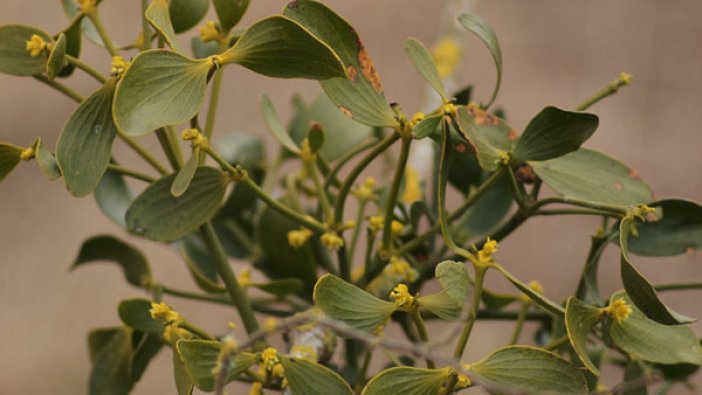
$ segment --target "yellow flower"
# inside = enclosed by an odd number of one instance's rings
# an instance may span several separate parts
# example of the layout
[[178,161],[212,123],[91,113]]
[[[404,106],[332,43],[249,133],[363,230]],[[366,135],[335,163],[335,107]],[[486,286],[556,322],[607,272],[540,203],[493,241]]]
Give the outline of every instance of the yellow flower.
[[308,139],[304,139],[302,143],[302,146],[299,155],[302,160],[306,162],[311,162],[315,160],[316,156],[315,152],[313,152]]
[[507,165],[509,164],[511,160],[511,156],[509,152],[504,151],[500,151],[498,154],[498,157],[502,165]]
[[173,310],[166,304],[162,302],[160,303],[153,303],[152,301],[150,312],[151,318],[155,320],[161,320],[167,323],[176,323],[180,321],[179,313]]
[[28,161],[34,158],[36,154],[35,146],[34,145],[25,149],[20,152],[20,159],[23,160]]
[[294,248],[298,248],[302,247],[313,234],[311,230],[304,228],[300,228],[302,229],[289,231],[287,234],[288,244]]
[[626,72],[621,72],[619,78],[620,85],[626,85],[630,84],[634,76]]
[[602,309],[602,311],[606,313],[611,315],[616,322],[621,322],[627,319],[633,311],[631,307],[624,298],[618,298],[612,302],[609,306]]
[[245,268],[241,270],[237,279],[241,287],[247,287],[251,285],[251,271],[249,268]]
[[357,187],[352,190],[352,192],[359,200],[364,201],[370,200],[375,198],[375,190],[376,180],[372,177],[367,177],[364,183]]
[[26,49],[30,54],[31,57],[37,57],[41,55],[48,47],[48,45],[41,36],[37,35],[38,34],[33,34],[30,39],[31,40],[26,41]]
[[390,257],[390,262],[386,265],[384,269],[384,273],[389,276],[400,279],[402,279],[409,282],[413,282],[417,279],[418,275],[417,271],[410,266],[408,262],[404,259],[396,256]]
[[276,329],[278,324],[278,320],[274,317],[270,317],[265,320],[263,324],[262,329],[267,332],[271,332],[275,330]]
[[335,233],[328,231],[321,236],[320,240],[323,245],[330,250],[335,251],[342,247],[344,243],[343,239]]
[[280,364],[280,360],[278,356],[278,352],[274,347],[265,348],[261,354],[261,361],[264,368],[268,371],[273,371],[276,365]]
[[112,57],[111,66],[111,75],[112,75],[118,78],[121,77],[125,70],[126,70],[127,64],[122,56],[114,56]]
[[413,306],[415,301],[415,297],[410,294],[407,285],[403,284],[398,284],[390,293],[390,297],[394,302],[397,307],[401,309],[409,309]]
[[398,236],[401,235],[404,229],[404,224],[399,221],[395,220],[393,220],[391,224],[391,231],[394,236]]
[[478,259],[481,263],[486,264],[492,263],[493,261],[492,255],[498,250],[498,244],[496,240],[492,240],[488,237],[485,243],[482,248],[478,253]]
[[441,110],[442,114],[454,117],[455,116],[457,112],[457,106],[451,103],[444,103],[446,104],[442,105]]
[[172,344],[176,341],[182,339],[188,339],[192,337],[191,333],[185,329],[179,327],[176,322],[175,323],[164,326],[163,335],[164,340],[168,343]]
[[422,112],[418,112],[414,114],[410,122],[410,124],[413,128],[420,122],[425,119],[425,114]]
[[[543,294],[545,292],[541,283],[535,280],[532,280],[528,285],[530,289],[539,294]],[[529,303],[532,301],[531,300],[526,294],[522,294],[520,297],[521,302],[524,303]]]
[[262,392],[263,386],[261,382],[254,382],[248,395],[261,395],[264,393]]
[[208,21],[199,28],[199,36],[201,41],[206,43],[207,42],[215,41],[220,39],[220,33],[215,22],[213,21]]
[[410,204],[421,199],[422,197],[422,193],[419,174],[417,172],[411,165],[407,165],[405,171],[405,184],[403,193],[401,199],[405,204]]
[[376,215],[377,216],[373,216],[369,217],[368,222],[368,226],[370,230],[372,233],[376,233],[383,229],[384,223],[384,218],[385,217]]
[[446,78],[452,74],[456,68],[461,58],[461,49],[457,41],[450,37],[442,37],[438,43],[431,49],[432,57],[437,67],[439,74],[442,78]]
[[458,374],[458,378],[456,386],[456,388],[460,389],[469,387],[472,383],[469,377],[463,374]]
[[77,2],[82,13],[88,15],[94,13],[96,10],[97,0],[77,0]]
[[189,128],[182,131],[182,139],[186,141],[190,141],[193,147],[200,147],[204,149],[209,146],[207,138],[203,135],[195,128]]

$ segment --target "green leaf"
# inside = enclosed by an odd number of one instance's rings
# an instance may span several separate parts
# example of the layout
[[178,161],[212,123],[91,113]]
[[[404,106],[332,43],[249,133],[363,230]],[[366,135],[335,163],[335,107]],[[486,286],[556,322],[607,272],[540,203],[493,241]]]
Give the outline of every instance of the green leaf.
[[463,310],[463,305],[459,304],[452,298],[447,290],[444,289],[437,293],[426,296],[420,296],[417,300],[418,305],[426,309],[430,312],[443,320],[450,321],[454,321],[460,318]]
[[690,323],[696,320],[682,315],[670,309],[658,296],[653,286],[636,268],[631,261],[628,255],[628,243],[629,235],[632,226],[635,226],[635,219],[628,217],[621,221],[620,226],[620,230],[621,264],[620,268],[622,281],[627,293],[635,305],[649,318],[662,324],[669,325],[677,325]]
[[124,133],[130,136],[140,136],[167,125],[178,125],[191,119],[199,110],[205,95],[207,75],[212,67],[207,61],[191,59],[172,51],[156,49],[143,52],[136,56],[119,82],[113,103],[114,121],[118,128]]
[[212,0],[213,4],[221,26],[224,32],[227,32],[239,22],[249,6],[250,0]]
[[516,135],[512,128],[496,117],[477,109],[468,109],[464,107],[458,107],[457,118],[460,133],[467,141],[471,143],[476,152],[479,163],[482,168],[487,171],[495,171],[501,163],[500,154],[506,152],[511,152],[514,146]]
[[416,70],[420,73],[425,80],[441,97],[443,101],[447,101],[447,95],[440,75],[430,53],[424,45],[418,40],[414,38],[410,38],[405,41],[405,49]]
[[[83,34],[92,42],[101,47],[105,47],[105,46],[97,30],[89,17],[79,16],[80,14],[79,6],[75,0],[61,0],[62,5],[66,15],[73,19],[79,18],[78,20]],[[98,5],[102,0],[98,0]]]
[[637,172],[613,158],[594,150],[581,148],[576,151],[558,158],[545,161],[529,162],[538,176],[552,189],[563,196],[592,202],[625,206],[636,205],[653,201],[653,195],[647,183],[641,179]]
[[682,254],[697,250],[702,249],[702,205],[696,202],[677,199],[668,199],[652,203],[649,205],[662,211],[662,218],[655,221],[650,221],[637,225],[638,237],[628,238],[628,251],[637,255],[646,256],[670,256]]
[[518,142],[513,155],[517,160],[541,161],[556,158],[576,150],[588,139],[592,136],[599,124],[599,118],[594,114],[561,110],[555,107],[546,107],[530,121]]
[[173,375],[178,395],[192,395],[195,384],[195,381],[188,370],[180,351],[174,344],[172,352],[172,357]]
[[18,76],[29,76],[41,74],[46,70],[47,55],[44,51],[38,56],[32,57],[26,47],[26,43],[30,40],[33,35],[37,35],[43,39],[47,44],[53,43],[53,39],[46,33],[33,27],[22,25],[2,25],[0,28],[0,73]]
[[347,382],[335,372],[324,366],[315,362],[298,358],[281,357],[280,360],[283,367],[290,391],[292,395],[325,395],[329,394],[350,395],[355,394]]
[[20,155],[23,150],[23,148],[7,143],[0,142],[0,182],[2,182],[13,169],[17,166],[20,161]]
[[421,395],[438,394],[443,386],[448,380],[450,376],[450,369],[446,368],[440,369],[424,369],[404,366],[402,367],[396,367],[385,370],[370,380],[362,392],[362,395],[385,395],[392,394],[415,395]]
[[[298,248],[294,248],[289,245],[287,235],[289,231],[300,229],[299,224],[291,220],[274,209],[266,207],[261,214],[257,225],[255,238],[263,255],[263,260],[257,263],[268,276],[275,279],[286,278],[298,278],[305,284],[305,290],[310,293],[317,279],[317,260],[312,245],[313,239]],[[285,198],[280,201],[285,204],[289,204],[289,199]]]
[[470,283],[468,270],[465,264],[461,262],[457,262],[448,260],[450,261],[443,261],[436,266],[435,272],[435,276],[439,281],[443,290],[447,291],[448,294],[455,303],[461,306],[465,304],[469,296]]
[[134,332],[132,338],[133,348],[133,352],[130,364],[131,366],[131,376],[133,381],[136,382],[140,380],[147,367],[150,362],[160,351],[164,345],[163,341],[160,335],[152,334],[148,333]]
[[261,110],[264,121],[269,130],[271,131],[278,142],[288,150],[295,153],[299,153],[300,149],[289,134],[283,125],[272,102],[268,96],[264,94],[261,98]]
[[89,344],[91,352],[92,366],[89,381],[89,395],[126,395],[131,391],[133,384],[131,373],[132,343],[132,332],[128,328],[121,327],[117,328],[93,330],[89,336]]
[[48,79],[51,80],[55,78],[60,72],[63,68],[66,63],[66,58],[65,58],[67,47],[67,40],[65,34],[61,33],[59,36],[50,52],[47,62],[46,67],[46,71]]
[[94,191],[107,169],[111,158],[112,145],[117,134],[112,115],[112,100],[115,89],[116,80],[112,79],[81,103],[71,115],[64,126],[57,142],[56,157],[67,188],[71,195],[78,197],[86,196]]
[[574,297],[570,297],[567,302],[566,307],[565,320],[567,333],[571,344],[586,368],[594,374],[599,376],[599,371],[593,362],[590,358],[587,347],[588,340],[588,336],[592,329],[600,320],[604,314],[602,310],[587,304]]
[[123,175],[108,170],[104,175],[94,192],[94,197],[99,208],[105,216],[124,228],[126,228],[126,224],[125,215],[134,198],[132,192],[125,182]]
[[[508,174],[502,174],[494,185],[485,192],[471,207],[461,218],[456,227],[455,236],[458,240],[467,240],[470,238],[480,238],[491,233],[509,212],[512,207],[514,202],[511,191],[511,182]],[[483,180],[490,176],[485,174]]]
[[[74,19],[74,22],[62,32],[66,37],[66,54],[78,58],[80,57],[82,42],[82,33],[81,26],[82,18],[80,19]],[[64,65],[64,66],[58,74],[57,77],[67,77],[71,76],[76,67],[69,63]]]
[[484,177],[483,171],[475,153],[468,143],[464,141],[462,137],[456,137],[452,136],[454,150],[449,157],[449,170],[448,179],[449,183],[465,196],[469,194],[471,186],[478,186]]
[[304,283],[298,279],[294,278],[289,279],[273,280],[266,283],[254,283],[250,285],[262,291],[276,296],[281,297],[285,296],[289,294],[294,294],[300,292],[304,287]]
[[414,127],[414,137],[417,139],[422,139],[431,135],[435,134],[438,128],[443,117],[443,113],[438,113],[436,114],[427,116]]
[[130,299],[120,302],[118,309],[118,315],[124,324],[132,328],[141,332],[151,333],[161,335],[164,330],[164,324],[159,320],[154,320],[151,316],[151,301],[146,299]]
[[291,128],[290,135],[299,144],[307,135],[311,124],[319,124],[324,131],[326,138],[320,154],[327,160],[333,162],[366,140],[371,134],[371,128],[355,121],[342,113],[326,94],[322,93],[307,107],[301,110],[298,117]]
[[346,21],[326,6],[318,2],[309,0],[297,0],[286,7],[284,14],[302,24],[313,34],[326,43],[336,52],[346,68],[347,78],[343,77],[325,80],[320,82],[322,87],[331,100],[347,115],[359,122],[368,126],[389,127],[399,126],[394,113],[384,96],[380,78],[370,57],[353,27]]
[[623,395],[648,395],[647,385],[648,387],[648,380],[643,363],[637,360],[631,360],[625,366],[623,378],[623,382],[631,382],[636,383],[637,381],[642,384],[633,386],[621,393]]
[[152,279],[150,267],[146,259],[141,252],[132,246],[112,236],[106,235],[99,235],[86,240],[81,247],[80,251],[71,268],[73,270],[84,265],[98,261],[108,261],[113,262],[121,266],[126,280],[131,284],[138,287],[142,287],[150,283]]
[[487,310],[492,311],[498,311],[507,306],[519,300],[519,297],[514,295],[502,294],[498,293],[485,289],[484,288],[481,296],[481,300],[484,304]]
[[395,304],[382,300],[351,284],[331,274],[327,274],[319,279],[314,290],[314,300],[316,305],[330,318],[341,321],[357,329],[370,332],[375,330],[386,322],[395,309]]
[[[213,369],[217,366],[217,362],[221,349],[221,343],[216,341],[200,340],[179,340],[177,343],[177,349],[181,356],[187,371],[194,381],[196,386],[203,391],[210,392],[214,391],[215,383]],[[243,352],[238,352],[230,361],[230,368],[225,381],[226,383],[230,382],[244,372],[256,362],[256,355],[251,353]]]
[[35,144],[35,158],[41,170],[46,175],[49,180],[53,181],[61,177],[61,171],[56,160],[53,153],[46,149],[42,143],[41,138],[38,138]]
[[530,287],[519,280],[506,271],[500,265],[495,268],[502,273],[508,281],[509,281],[517,288],[525,294],[537,305],[547,311],[558,316],[562,316],[565,314],[565,310],[559,305],[550,300],[543,295],[537,292]]
[[176,34],[173,27],[169,10],[169,6],[166,0],[152,0],[152,1],[145,13],[147,19],[156,30],[165,40],[172,49],[180,54],[184,54],[184,51],[177,41]]
[[224,287],[220,284],[215,262],[209,250],[205,244],[198,236],[193,234],[184,238],[180,246],[180,251],[186,263],[198,286],[206,292],[215,293],[220,293],[224,291]]
[[180,197],[186,192],[190,185],[197,169],[199,164],[199,149],[193,151],[192,155],[180,170],[175,178],[171,187],[171,194],[175,197]]
[[636,306],[631,304],[631,299],[623,290],[611,296],[610,303],[622,297],[630,306],[633,312],[627,318],[618,322],[613,319],[608,332],[615,344],[626,352],[646,361],[668,364],[688,363],[698,365],[702,365],[702,348],[695,333],[687,325],[677,325],[673,326],[661,324],[646,317]]
[[304,78],[320,80],[345,76],[345,71],[342,63],[337,54],[328,46],[313,35],[298,23],[282,15],[275,15],[263,19],[249,27],[237,41],[234,46],[221,55],[222,63],[235,63],[250,69],[255,72],[269,77],[288,78]]
[[537,348],[525,346],[509,346],[495,351],[481,360],[470,365],[471,378],[488,389],[491,393],[498,394],[516,392],[526,394],[588,394],[588,388],[584,377],[577,367],[564,360],[556,354]]
[[182,33],[197,25],[206,16],[209,6],[209,0],[170,0],[169,9],[169,13],[173,29],[176,34]]
[[459,23],[466,29],[476,35],[486,46],[492,55],[497,71],[497,78],[495,87],[491,98],[485,108],[489,107],[494,101],[500,88],[502,77],[502,56],[500,46],[496,36],[489,24],[477,15],[469,13],[463,13],[458,18]]
[[175,241],[194,231],[203,224],[213,218],[222,205],[227,186],[230,181],[226,175],[219,170],[209,167],[199,167],[187,191],[179,197],[175,197],[170,193],[170,189],[176,175],[172,174],[164,177],[152,184],[135,199],[125,215],[129,231],[143,235],[154,241]]
[[203,59],[215,55],[219,53],[219,44],[216,40],[207,42],[206,43],[201,40],[199,36],[194,36],[191,40],[191,47],[193,55],[198,59]]

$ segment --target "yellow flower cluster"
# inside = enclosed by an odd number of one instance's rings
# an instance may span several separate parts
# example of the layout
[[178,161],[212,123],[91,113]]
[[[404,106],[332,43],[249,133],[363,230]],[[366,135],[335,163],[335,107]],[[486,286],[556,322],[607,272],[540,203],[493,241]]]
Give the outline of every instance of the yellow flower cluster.
[[167,323],[178,322],[180,321],[180,317],[179,313],[173,310],[166,304],[162,302],[160,303],[153,303],[152,301],[150,312],[151,318],[155,320],[161,320]]
[[207,138],[203,135],[195,128],[189,128],[182,131],[182,139],[186,141],[190,141],[193,147],[200,147],[204,149],[208,147],[209,145]]
[[127,65],[127,63],[122,56],[114,56],[112,57],[111,66],[111,75],[120,78],[123,74],[126,69]]
[[36,154],[36,150],[34,145],[25,149],[20,152],[20,159],[23,160],[28,161],[34,158]]
[[98,0],[77,0],[77,4],[79,5],[80,10],[83,14],[88,15],[93,13],[96,11],[97,1]]
[[220,33],[215,22],[213,21],[208,21],[199,28],[199,36],[201,41],[205,43],[221,39],[220,38]]
[[260,356],[261,360],[261,366],[262,370],[270,373],[272,377],[276,379],[284,377],[284,370],[279,358],[278,353],[276,349],[272,347],[268,347],[262,351]]
[[301,229],[289,231],[287,234],[288,244],[294,248],[299,248],[303,246],[309,239],[313,235],[312,231],[306,228],[301,228]]
[[431,50],[432,57],[439,73],[442,78],[446,78],[452,74],[456,68],[461,58],[461,48],[456,40],[450,37],[443,37]]
[[633,311],[631,307],[624,298],[618,298],[612,302],[609,306],[602,309],[602,311],[612,316],[615,321],[619,323],[625,320],[630,316]]
[[457,389],[461,389],[469,387],[472,383],[469,377],[463,374],[458,374],[458,376],[456,386]]
[[454,117],[456,115],[457,111],[457,106],[452,103],[444,103],[446,104],[442,105],[441,110],[442,114]]
[[312,162],[316,159],[316,155],[315,152],[313,152],[308,139],[304,139],[302,143],[302,146],[299,155],[302,160],[306,162]]
[[422,112],[418,112],[414,114],[410,121],[410,124],[413,129],[419,122],[420,122],[425,119],[426,115]]
[[633,76],[633,75],[626,72],[621,72],[619,78],[618,82],[622,85],[628,85],[632,82]]
[[480,251],[478,251],[478,259],[480,263],[486,264],[490,264],[494,262],[492,256],[498,249],[498,245],[497,241],[488,238],[484,245]]
[[31,57],[37,57],[41,55],[44,51],[48,49],[48,45],[41,36],[37,35],[38,34],[33,34],[30,39],[31,40],[26,41],[26,49],[29,53]]
[[404,190],[400,198],[405,204],[410,204],[421,199],[422,197],[422,191],[421,186],[420,177],[417,171],[411,166],[407,164],[405,171],[405,183]]
[[334,251],[338,250],[340,248],[344,245],[344,240],[338,235],[334,232],[328,231],[323,234],[320,238],[321,243],[328,249]]
[[404,310],[410,309],[414,306],[416,298],[410,294],[407,285],[403,284],[398,284],[389,294],[390,297],[394,302],[397,308]]
[[418,275],[417,271],[411,267],[407,261],[400,257],[394,256],[390,258],[390,262],[385,266],[384,271],[385,274],[394,278],[401,279],[409,282],[413,282],[417,280]]
[[359,186],[353,189],[352,192],[359,200],[364,201],[372,200],[376,197],[375,192],[375,187],[377,182],[375,178],[371,177],[367,177],[363,183]]
[[372,233],[376,233],[383,229],[384,222],[384,218],[385,217],[376,215],[377,216],[373,216],[369,217],[368,221],[368,225],[369,229]]
[[237,278],[238,282],[241,287],[247,287],[251,285],[251,269],[247,268],[243,268],[240,272],[238,277]]

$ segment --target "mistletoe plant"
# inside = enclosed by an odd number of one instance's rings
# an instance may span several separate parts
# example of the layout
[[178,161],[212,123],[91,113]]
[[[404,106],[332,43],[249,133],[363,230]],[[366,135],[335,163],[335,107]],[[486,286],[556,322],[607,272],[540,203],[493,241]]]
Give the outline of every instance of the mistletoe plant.
[[[580,147],[598,128],[598,116],[583,111],[631,81],[626,73],[573,111],[547,106],[519,133],[505,122],[504,110],[490,110],[500,85],[502,54],[493,30],[480,17],[467,13],[457,16],[461,26],[481,39],[494,58],[498,79],[492,96],[482,104],[470,101],[470,87],[451,95],[443,84],[456,62],[456,44],[448,40],[431,52],[415,38],[405,42],[409,60],[440,99],[435,108],[409,116],[385,98],[379,75],[352,25],[323,4],[312,0],[293,0],[283,11],[235,31],[249,0],[211,0],[219,21],[203,23],[188,52],[177,37],[201,22],[210,7],[207,0],[142,1],[143,17],[137,42],[116,47],[100,20],[100,0],[62,1],[71,23],[57,35],[24,25],[0,26],[0,72],[31,77],[79,103],[62,128],[54,151],[38,138],[30,147],[0,143],[0,180],[20,162],[34,159],[50,180],[62,179],[71,196],[93,195],[102,211],[129,233],[177,250],[200,291],[173,289],[152,276],[147,259],[138,249],[117,237],[101,234],[84,242],[73,267],[109,260],[120,265],[128,282],[149,296],[120,302],[117,313],[124,325],[93,330],[88,337],[91,362],[89,394],[128,394],[162,347],[172,354],[175,382],[179,395],[199,390],[221,394],[230,381],[248,383],[251,393],[332,394],[451,394],[478,386],[494,394],[646,393],[647,386],[660,386],[662,394],[676,382],[685,382],[702,363],[700,340],[688,326],[693,320],[671,310],[658,295],[667,289],[700,288],[700,283],[654,285],[637,270],[633,255],[670,257],[702,246],[702,205],[679,199],[656,200],[639,173],[602,152]],[[518,280],[497,256],[498,243],[531,217],[550,215],[600,216],[603,224],[593,234],[577,288],[566,301],[553,301],[539,283]],[[268,77],[318,79],[323,92],[311,105],[296,98],[294,117],[286,128],[267,96],[260,101],[264,121],[282,147],[268,159],[259,136],[238,133],[213,135],[224,70],[237,64]],[[504,346],[476,361],[463,359],[474,325],[481,320],[513,320],[514,333]],[[223,320],[220,333],[210,334],[177,312],[178,297],[232,306],[238,314]],[[623,290],[606,296],[598,290],[598,264],[605,248],[619,248]],[[426,185],[408,160],[413,143],[436,147],[435,169]],[[79,58],[85,38],[104,48],[112,58],[109,76]],[[138,171],[112,154],[116,137],[137,153],[154,171],[149,174]],[[76,72],[88,73],[99,87],[86,98],[61,82]],[[516,287],[512,294],[499,294],[483,287],[488,272],[503,277]],[[156,135],[168,165],[140,144],[138,137]],[[599,379],[602,370],[623,369],[623,381],[610,390]],[[536,338],[520,345],[520,330],[527,319],[541,324]],[[389,168],[387,183],[378,183],[366,170],[375,161]],[[461,203],[449,210],[446,203],[448,185],[464,197]],[[445,321],[446,333],[428,333],[426,321]],[[251,262],[236,276],[231,259]],[[144,183],[135,198],[127,177]],[[422,289],[435,278],[441,287],[437,293]],[[543,183],[556,193],[545,197],[540,193]],[[400,331],[407,339],[384,335],[387,330]],[[293,163],[286,175],[279,169],[284,161]],[[379,370],[369,368],[373,360],[386,364]],[[201,111],[210,84],[208,111]],[[438,352],[445,345],[453,346],[453,354]],[[270,346],[281,335],[285,347]],[[349,211],[349,200],[357,200],[355,213]],[[399,157],[386,154],[399,144]],[[247,334],[232,330],[241,325]]]

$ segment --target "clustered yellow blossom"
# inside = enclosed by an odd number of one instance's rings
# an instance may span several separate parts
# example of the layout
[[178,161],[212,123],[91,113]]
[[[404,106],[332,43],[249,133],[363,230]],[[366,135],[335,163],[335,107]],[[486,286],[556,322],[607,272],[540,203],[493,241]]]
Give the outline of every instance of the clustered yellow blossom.
[[390,298],[392,299],[397,307],[401,309],[409,309],[413,307],[415,302],[415,297],[410,294],[407,285],[403,284],[398,284],[389,294]]
[[166,342],[171,344],[180,339],[188,339],[192,337],[191,333],[185,329],[180,328],[176,323],[164,326],[163,337]]
[[262,329],[267,332],[271,332],[277,328],[278,324],[278,320],[274,317],[268,317],[264,322],[262,326]]
[[30,39],[31,40],[26,41],[26,49],[29,53],[31,57],[37,57],[41,55],[44,51],[48,49],[48,45],[41,36],[37,35],[38,34],[33,34]]
[[449,76],[453,73],[461,59],[461,47],[455,39],[446,36],[441,38],[439,42],[432,48],[431,52],[433,60],[437,67],[437,70],[442,78],[445,78]]
[[263,386],[261,382],[254,382],[252,385],[252,386],[248,395],[262,395],[263,393]]
[[498,154],[498,158],[499,158],[501,164],[506,166],[507,164],[508,166],[511,160],[511,156],[509,152],[504,151],[500,151]]
[[110,71],[112,76],[119,78],[123,75],[124,71],[126,70],[127,64],[123,57],[118,55],[119,56],[113,56],[112,58],[111,65],[111,69]]
[[646,220],[646,217],[650,214],[655,213],[655,209],[646,205],[640,205],[630,209],[627,213],[627,215],[632,217],[636,217],[642,220]]
[[633,75],[626,72],[621,72],[619,77],[618,81],[620,84],[621,85],[629,85],[631,82],[633,78]]
[[442,115],[455,116],[457,112],[457,106],[452,103],[445,103],[441,108]]
[[243,268],[240,272],[238,277],[237,278],[238,282],[241,287],[247,287],[251,285],[251,269],[247,268]]
[[[544,290],[543,285],[539,282],[535,280],[532,280],[528,285],[530,289],[539,294],[543,294]],[[524,303],[528,303],[532,300],[525,294],[521,294],[520,300]]]
[[396,256],[392,256],[389,263],[385,266],[384,271],[385,274],[394,278],[402,279],[409,282],[413,282],[417,280],[418,274],[416,270],[412,268],[406,260],[400,257]]
[[311,162],[315,160],[316,156],[315,152],[313,152],[310,144],[308,139],[304,139],[302,143],[301,149],[298,155],[303,161],[307,162]]
[[180,321],[180,317],[179,313],[173,310],[166,304],[162,302],[160,303],[153,303],[152,301],[150,312],[151,318],[155,320],[161,320],[167,323],[178,322]]
[[609,306],[602,309],[602,311],[612,316],[615,321],[619,323],[627,319],[633,311],[631,307],[624,298],[618,298],[612,302]]
[[352,192],[358,199],[362,201],[366,201],[371,200],[375,198],[375,187],[377,182],[375,178],[371,177],[367,177],[363,183],[359,186],[353,189]]
[[323,234],[320,238],[321,243],[328,249],[334,251],[338,250],[340,248],[344,245],[344,240],[338,235],[334,232],[328,231]]
[[467,375],[463,374],[458,374],[456,386],[457,389],[461,389],[469,387],[472,383],[470,379]]
[[284,369],[281,363],[278,355],[278,351],[272,347],[268,347],[262,351],[260,356],[261,362],[260,366],[262,371],[268,373],[275,379],[284,378]]
[[422,192],[420,178],[419,174],[411,165],[407,165],[405,169],[405,183],[404,190],[400,198],[405,204],[410,204],[421,199],[422,197]]
[[208,21],[199,28],[199,36],[201,41],[205,43],[221,39],[220,38],[220,32],[217,27],[216,23],[213,21]]
[[97,0],[77,0],[77,4],[79,5],[80,11],[84,14],[88,15],[94,13],[96,10]]
[[480,251],[478,251],[478,258],[479,262],[485,264],[489,264],[494,262],[492,256],[498,249],[498,245],[497,241],[488,238]]
[[402,222],[395,220],[394,219],[391,223],[391,231],[394,236],[398,236],[401,235],[404,230],[404,225]]
[[182,139],[186,141],[190,141],[193,147],[197,147],[206,148],[209,146],[207,138],[203,135],[195,128],[189,128],[182,131]]
[[383,216],[375,215],[377,216],[373,216],[369,217],[368,221],[368,225],[369,229],[372,233],[376,233],[383,229],[384,223],[384,218]]
[[413,129],[419,123],[423,120],[425,119],[426,115],[422,112],[418,112],[414,114],[410,121],[410,125]]
[[313,235],[312,231],[306,228],[299,228],[301,229],[289,231],[287,234],[288,244],[294,248],[299,248],[303,246],[309,239]]
[[34,145],[22,150],[20,153],[20,159],[23,160],[28,161],[34,158],[36,154],[36,150],[35,145]]

